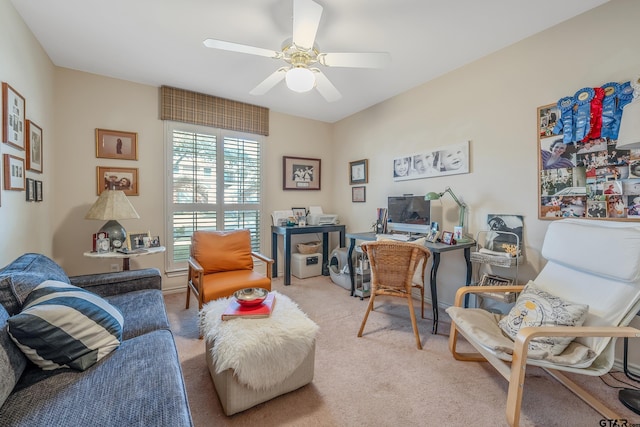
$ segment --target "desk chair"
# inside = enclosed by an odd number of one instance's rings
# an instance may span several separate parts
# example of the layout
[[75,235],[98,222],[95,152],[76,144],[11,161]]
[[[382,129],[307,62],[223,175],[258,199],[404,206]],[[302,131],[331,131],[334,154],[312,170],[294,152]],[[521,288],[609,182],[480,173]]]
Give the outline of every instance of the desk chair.
[[[640,337],[640,330],[627,326],[640,309],[640,225],[629,222],[566,219],[549,223],[542,249],[542,256],[547,259],[547,263],[537,277],[526,286],[472,286],[458,289],[454,305],[446,310],[452,320],[449,341],[449,347],[455,359],[463,361],[489,361],[509,383],[506,409],[508,425],[518,426],[527,365],[540,367],[608,419],[622,419],[561,372],[600,376],[610,371],[614,363],[615,337]],[[506,315],[500,315],[476,308],[463,308],[464,295],[478,292],[522,292],[516,301],[514,308]],[[476,349],[478,353],[459,353],[456,348],[459,333]]]
[[[198,310],[202,309],[203,304],[209,301],[230,296],[236,291],[244,288],[257,287],[271,290],[271,275],[273,260],[251,250],[251,238],[249,229],[227,231],[197,231],[193,233],[191,240],[190,257],[188,261],[188,283],[186,301],[186,308],[189,308],[191,290],[198,300]],[[254,266],[253,258],[263,261],[266,266],[266,276],[253,270]]]
[[[407,298],[412,325],[418,349],[422,349],[412,298],[412,288],[420,288],[421,302],[421,317],[424,318],[424,270],[430,253],[428,249],[418,244],[388,240],[372,242],[366,242],[361,245],[362,250],[368,257],[371,268],[371,294],[369,303],[359,331],[357,336],[361,338],[369,314],[374,308],[374,303],[376,296],[384,295]],[[422,280],[418,283],[412,283],[413,276],[420,263]]]

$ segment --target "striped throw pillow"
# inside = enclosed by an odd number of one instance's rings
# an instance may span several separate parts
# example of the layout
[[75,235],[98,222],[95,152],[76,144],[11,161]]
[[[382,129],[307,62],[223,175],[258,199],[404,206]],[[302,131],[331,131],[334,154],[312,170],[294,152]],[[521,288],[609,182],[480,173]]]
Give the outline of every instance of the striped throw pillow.
[[8,319],[8,331],[14,342],[31,361],[44,370],[50,370],[67,367],[79,370],[85,370],[117,348],[122,340],[123,316],[119,310],[97,295],[81,288],[66,283],[48,280],[35,287],[26,299],[22,311]]

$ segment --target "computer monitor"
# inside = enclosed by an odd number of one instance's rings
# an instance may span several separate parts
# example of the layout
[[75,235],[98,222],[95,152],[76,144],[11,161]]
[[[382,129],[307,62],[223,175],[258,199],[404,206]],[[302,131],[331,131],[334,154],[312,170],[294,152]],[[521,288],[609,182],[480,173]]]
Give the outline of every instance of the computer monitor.
[[431,220],[430,201],[424,200],[424,196],[388,196],[388,218],[387,227],[389,231],[394,232],[425,233],[429,232]]

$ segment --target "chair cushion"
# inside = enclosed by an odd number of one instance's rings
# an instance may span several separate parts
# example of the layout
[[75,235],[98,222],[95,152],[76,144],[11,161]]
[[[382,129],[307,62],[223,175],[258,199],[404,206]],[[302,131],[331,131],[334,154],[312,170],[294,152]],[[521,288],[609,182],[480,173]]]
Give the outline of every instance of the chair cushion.
[[[527,327],[552,326],[581,326],[586,318],[588,310],[588,305],[571,303],[538,288],[533,281],[529,281],[517,299],[515,304],[508,314],[499,321],[500,328],[511,338],[515,339],[520,328]],[[560,355],[575,337],[534,337],[529,344],[530,350],[538,350],[547,351],[554,355]]]
[[251,270],[239,270],[217,273],[214,275],[208,275],[203,277],[203,301],[209,301],[224,297],[229,297],[236,291],[244,288],[253,287],[260,287],[271,291],[271,280],[267,277]]
[[198,231],[193,233],[192,238],[191,254],[203,268],[204,274],[208,274],[226,271],[243,270],[253,270],[253,259],[251,253],[251,238],[249,229],[241,229],[243,230],[221,231]]
[[27,296],[23,310],[8,320],[8,330],[11,337],[21,350],[31,361],[44,370],[50,370],[66,367],[82,370],[87,369],[119,346],[122,340],[123,318],[119,310],[100,297],[88,291],[65,283],[54,281],[46,281],[39,285]]

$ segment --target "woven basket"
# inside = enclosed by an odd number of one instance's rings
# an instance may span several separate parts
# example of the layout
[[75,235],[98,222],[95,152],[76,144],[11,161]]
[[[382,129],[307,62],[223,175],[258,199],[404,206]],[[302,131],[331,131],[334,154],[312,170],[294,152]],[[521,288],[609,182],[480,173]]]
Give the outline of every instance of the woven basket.
[[309,242],[305,243],[301,243],[297,244],[297,248],[300,254],[311,254],[316,253],[320,246],[321,246],[321,242]]

